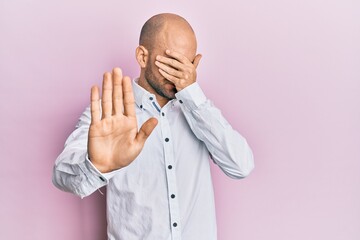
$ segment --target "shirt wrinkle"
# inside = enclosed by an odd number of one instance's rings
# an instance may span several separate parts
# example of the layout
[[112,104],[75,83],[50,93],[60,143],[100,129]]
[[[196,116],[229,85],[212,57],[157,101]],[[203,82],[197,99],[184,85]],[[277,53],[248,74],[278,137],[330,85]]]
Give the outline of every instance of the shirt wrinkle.
[[[124,239],[129,240],[147,239],[152,240],[217,240],[215,205],[213,187],[211,178],[210,165],[212,161],[224,171],[226,175],[240,179],[250,172],[254,167],[252,152],[245,139],[229,125],[224,124],[225,120],[218,109],[206,98],[198,84],[194,83],[176,94],[176,99],[170,100],[162,109],[157,102],[155,96],[138,85],[136,78],[133,82],[133,88],[137,118],[139,128],[148,119],[155,116],[159,121],[157,126],[147,140],[142,150],[136,159],[126,167],[109,173],[103,174],[92,164],[87,155],[87,135],[90,122],[90,107],[86,109],[80,118],[77,127],[67,140],[63,151],[56,160],[53,175],[54,185],[63,190],[74,193],[82,198],[87,196],[103,186],[107,185],[107,204],[108,240],[114,240]],[[210,162],[210,151],[212,156]]]

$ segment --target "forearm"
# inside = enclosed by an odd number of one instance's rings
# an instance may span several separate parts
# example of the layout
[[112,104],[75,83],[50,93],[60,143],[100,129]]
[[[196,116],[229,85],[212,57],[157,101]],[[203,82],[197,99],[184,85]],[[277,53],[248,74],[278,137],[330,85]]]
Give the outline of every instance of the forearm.
[[192,130],[199,140],[204,142],[213,160],[224,172],[227,176],[234,178],[242,178],[247,176],[252,170],[254,166],[253,154],[245,138],[235,131],[222,115],[220,111],[207,99],[200,88],[197,84],[193,84],[186,89],[177,93],[177,98],[182,102],[181,107],[188,122]]
[[82,198],[87,196],[108,183],[107,179],[95,168],[87,158],[86,150],[82,151],[79,149],[73,149],[67,148],[58,158],[54,167],[53,172],[53,176],[52,180],[55,186],[63,191],[70,192],[81,197]]
[[63,150],[56,160],[53,172],[52,180],[54,185],[61,190],[75,194],[82,198],[89,195],[101,187],[107,184],[108,180],[94,167],[87,157],[87,146],[88,128],[90,120],[89,113],[89,108],[87,108],[80,118],[75,130],[73,132],[67,139]]

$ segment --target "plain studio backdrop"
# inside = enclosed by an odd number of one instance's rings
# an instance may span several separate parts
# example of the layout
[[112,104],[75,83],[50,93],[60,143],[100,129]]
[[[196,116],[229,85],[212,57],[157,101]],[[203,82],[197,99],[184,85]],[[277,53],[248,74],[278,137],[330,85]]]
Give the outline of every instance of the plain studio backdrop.
[[360,0],[221,0],[175,1],[155,0],[147,1],[95,0],[59,1],[37,0],[0,0],[0,154],[1,158],[0,177],[0,239],[55,240],[100,240],[106,238],[105,196],[98,192],[83,200],[73,195],[59,191],[52,184],[51,179],[54,162],[82,112],[89,103],[90,89],[93,84],[101,85],[103,73],[119,65],[125,74],[133,78],[138,76],[139,69],[134,57],[141,25],[152,15],[163,12],[172,12],[184,16],[192,25],[198,36],[199,52],[204,55],[198,69],[198,81],[206,94],[223,113],[233,127],[246,137],[254,152],[256,167],[249,177],[239,181],[228,178],[212,163],[212,170],[216,202],[219,240],[360,240]]

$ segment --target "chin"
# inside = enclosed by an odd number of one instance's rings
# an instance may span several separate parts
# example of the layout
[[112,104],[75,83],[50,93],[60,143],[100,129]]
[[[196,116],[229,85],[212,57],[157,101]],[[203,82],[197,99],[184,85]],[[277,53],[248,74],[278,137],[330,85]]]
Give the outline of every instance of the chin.
[[165,94],[163,94],[165,98],[166,96],[166,98],[172,100],[170,99],[175,99],[175,92],[168,92]]
[[176,98],[175,97],[175,95],[177,92],[176,88],[173,89],[168,92],[168,94],[171,98],[172,99]]

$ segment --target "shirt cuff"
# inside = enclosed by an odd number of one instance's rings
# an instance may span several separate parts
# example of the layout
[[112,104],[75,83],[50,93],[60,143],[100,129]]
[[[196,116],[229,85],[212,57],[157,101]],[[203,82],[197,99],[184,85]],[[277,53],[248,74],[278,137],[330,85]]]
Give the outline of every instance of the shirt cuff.
[[205,103],[207,99],[205,95],[197,82],[195,82],[190,85],[175,94],[175,95],[179,102],[187,108],[191,110],[198,108],[201,104]]
[[86,154],[86,161],[85,161],[88,168],[91,171],[95,174],[98,175],[99,179],[104,182],[108,183],[108,182],[115,174],[121,170],[122,169],[112,171],[108,173],[102,173],[93,165],[88,156],[88,154]]

